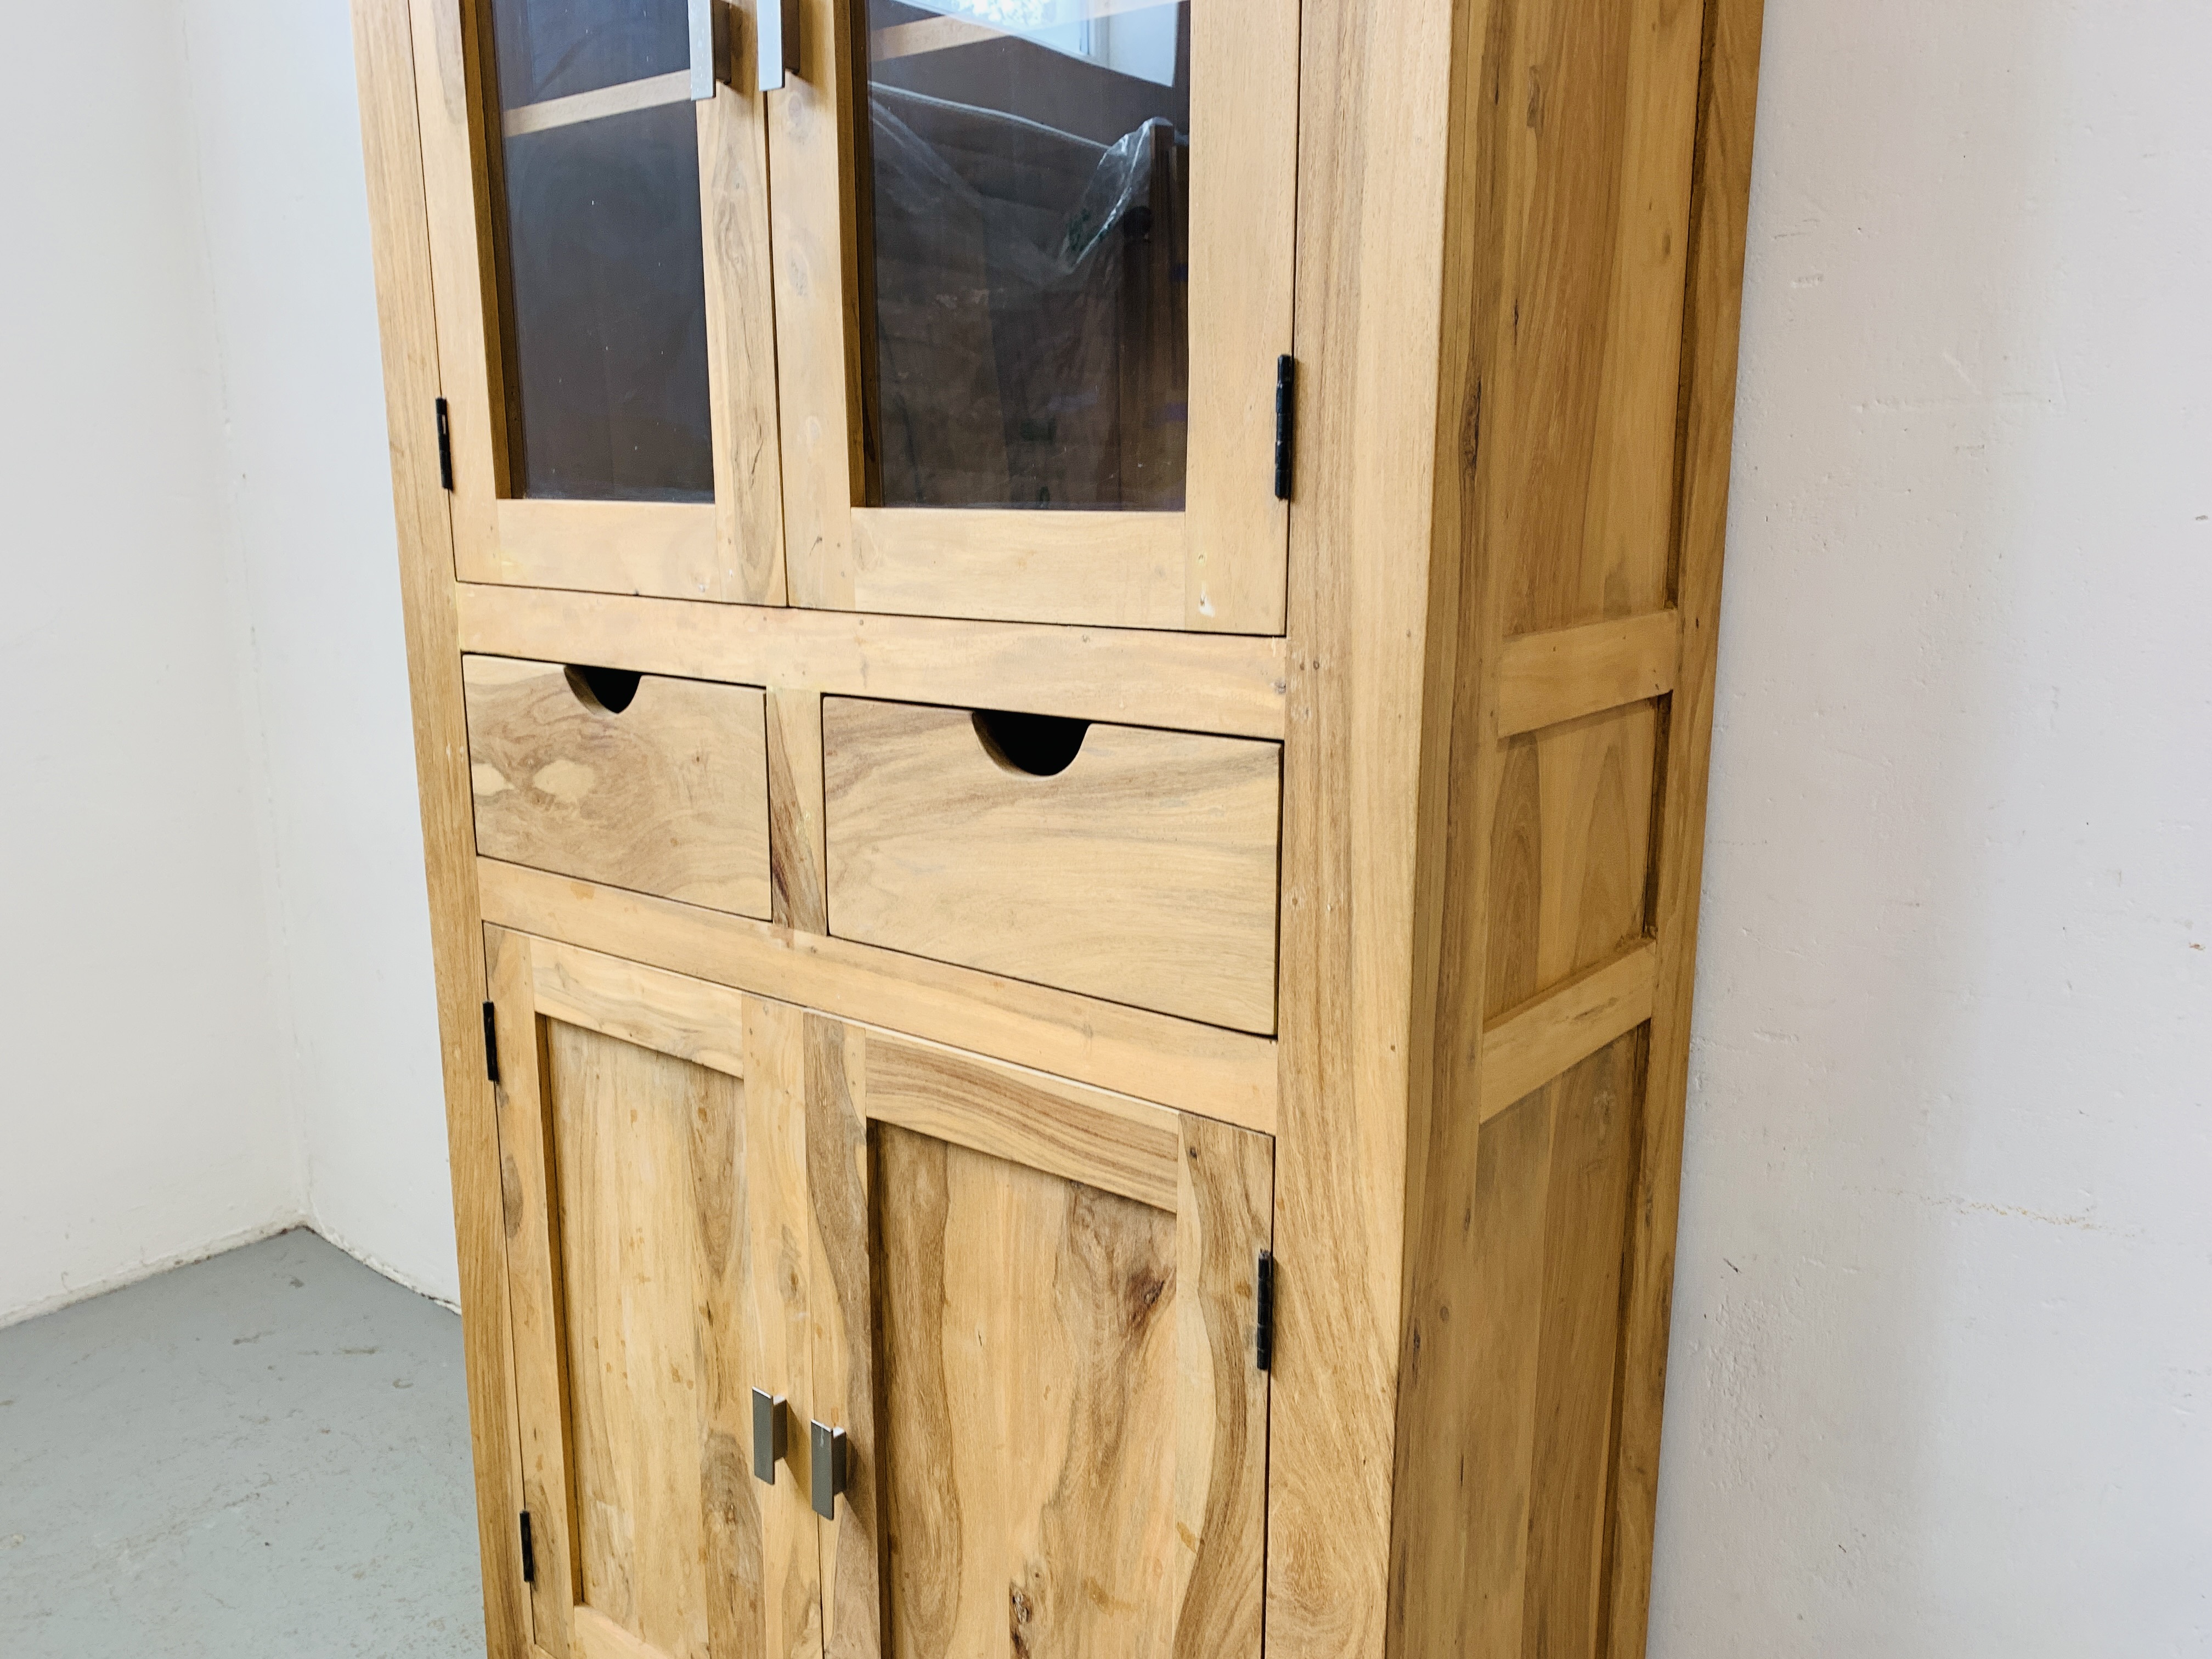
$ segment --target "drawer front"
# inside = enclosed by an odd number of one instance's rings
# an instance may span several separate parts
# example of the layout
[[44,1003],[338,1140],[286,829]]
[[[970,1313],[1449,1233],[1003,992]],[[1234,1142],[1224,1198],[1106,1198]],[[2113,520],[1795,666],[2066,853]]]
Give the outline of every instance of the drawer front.
[[1032,753],[1033,730],[962,709],[831,697],[823,700],[830,929],[834,935],[1236,1029],[1266,1033],[1274,1025],[1280,750],[1272,742],[1090,724],[1072,761],[1051,751],[1054,732]]
[[626,684],[600,680],[603,702],[583,675],[560,664],[469,656],[464,665],[477,847],[488,857],[757,918],[770,914],[764,696],[757,688],[647,675],[636,678],[634,695],[623,705]]

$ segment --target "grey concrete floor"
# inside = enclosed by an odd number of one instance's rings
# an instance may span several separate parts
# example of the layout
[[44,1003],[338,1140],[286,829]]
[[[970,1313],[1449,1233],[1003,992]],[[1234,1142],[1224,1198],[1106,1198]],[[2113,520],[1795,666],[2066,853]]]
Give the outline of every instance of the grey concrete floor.
[[459,1320],[302,1230],[0,1330],[0,1655],[13,1659],[315,1659],[325,1655],[410,1659],[482,1655],[483,1631]]

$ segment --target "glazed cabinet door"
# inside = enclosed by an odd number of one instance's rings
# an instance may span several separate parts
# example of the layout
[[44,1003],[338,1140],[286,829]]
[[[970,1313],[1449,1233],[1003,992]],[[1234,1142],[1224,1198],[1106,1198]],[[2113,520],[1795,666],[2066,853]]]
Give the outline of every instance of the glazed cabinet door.
[[1269,634],[1283,629],[1287,502],[1277,495],[1275,413],[1280,360],[1291,351],[1298,9],[1297,0],[800,0],[798,72],[768,99],[790,595],[796,605],[939,616]]
[[804,1120],[787,1085],[796,1074],[797,1016],[736,993],[495,928],[486,932],[495,1028],[501,1142],[532,1650],[554,1659],[756,1659],[820,1651],[817,1529],[792,1468],[755,1458],[755,1389],[769,1402],[798,1394],[808,1340],[804,1278]]
[[443,398],[441,441],[448,459],[459,580],[754,603],[783,600],[764,123],[750,0],[411,0]]
[[814,1219],[814,1418],[847,1435],[844,1492],[821,1505],[827,1652],[916,1659],[1030,1655],[1104,1659],[1258,1659],[1261,1644],[1268,1379],[1255,1352],[1260,1256],[1270,1243],[1273,1143],[1267,1137],[811,1014],[805,1035],[809,1189]]

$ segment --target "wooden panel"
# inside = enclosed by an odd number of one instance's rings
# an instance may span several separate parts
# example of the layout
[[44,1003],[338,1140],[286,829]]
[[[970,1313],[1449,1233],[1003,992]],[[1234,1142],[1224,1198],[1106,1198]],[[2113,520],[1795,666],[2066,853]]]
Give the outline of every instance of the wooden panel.
[[1650,942],[1639,942],[1619,955],[1568,980],[1530,1002],[1503,1013],[1486,1029],[1482,1044],[1481,1115],[1486,1119],[1651,1017],[1656,953]]
[[1280,750],[1248,740],[1092,724],[1074,761],[1055,776],[1020,773],[988,750],[969,710],[836,698],[823,702],[830,927],[835,935],[1246,1030],[1273,1030]]
[[861,283],[854,131],[860,122],[848,6],[836,0],[805,0],[800,29],[803,66],[794,83],[769,100],[783,441],[790,489],[787,544],[793,602],[804,606],[1243,633],[1279,634],[1284,625],[1286,506],[1272,495],[1274,364],[1291,346],[1299,15],[1296,0],[1262,0],[1211,15],[1194,7],[1191,46],[1193,106],[1203,133],[1192,173],[1187,511],[1177,514],[869,508],[864,502]]
[[813,1390],[811,1229],[805,1096],[805,1014],[784,1005],[748,996],[745,1009],[744,1054],[750,1131],[746,1172],[750,1284],[742,1316],[747,1348],[755,1358],[754,1386],[787,1396],[792,1406],[787,1456],[771,1486],[748,1477],[749,1487],[762,1507],[763,1652],[777,1659],[819,1659],[823,1650],[821,1558],[818,1528],[808,1502],[811,1456],[806,1425]]
[[1180,629],[1185,619],[1188,531],[1184,514],[1097,511],[1041,512],[946,508],[857,508],[852,512],[853,605],[872,611],[1158,629]]
[[742,1077],[742,995],[735,990],[550,940],[527,940],[531,979],[539,1013],[736,1077]]
[[823,789],[820,695],[817,692],[776,690],[767,695],[771,920],[779,926],[817,934],[828,933],[823,809]]
[[874,1031],[866,1037],[867,1115],[872,1118],[1067,1179],[1080,1181],[1162,1210],[1176,1210],[1182,1170],[1181,1126],[1176,1113],[948,1048]]
[[1284,736],[1286,671],[1284,641],[839,614],[741,606],[704,608],[653,600],[465,586],[459,596],[464,649],[485,654],[563,660],[580,654],[650,672],[836,694],[988,707],[1261,738]]
[[465,562],[459,573],[463,580],[658,595],[672,599],[732,599],[735,573],[724,572],[717,544],[715,506],[708,503],[503,499],[495,503],[496,543],[483,557]]
[[1644,933],[1657,716],[1653,704],[1641,703],[1511,738],[1501,757],[1491,838],[1486,1012],[1491,1018],[1618,952]]
[[1699,47],[1699,7],[1677,0],[1598,5],[1585,0],[1514,0],[1492,25],[1480,71],[1485,83],[1512,88],[1517,118],[1497,123],[1498,272],[1510,317],[1488,366],[1481,436],[1484,465],[1498,471],[1489,504],[1513,567],[1502,616],[1506,633],[1522,634],[1655,610],[1666,604],[1684,269]]
[[536,1646],[559,1659],[568,1659],[576,1647],[572,1623],[577,1578],[568,1364],[562,1317],[561,1238],[540,1027],[534,1003],[530,942],[526,937],[487,927],[484,937],[489,997],[495,1007],[501,1081],[495,1091],[499,1114],[503,1231],[510,1267],[508,1310],[514,1334],[514,1393],[522,1468],[520,1510],[532,1515],[537,1572],[528,1591]]
[[1447,283],[1464,268],[1442,245],[1455,21],[1474,8],[1305,0],[1302,14],[1297,285],[1298,472],[1291,523],[1289,706],[1285,776],[1280,1102],[1274,1249],[1279,1263],[1269,1498],[1267,1641],[1270,1659],[1374,1659],[1387,1641],[1395,1407],[1400,1389],[1408,1182],[1421,1168],[1431,1054],[1445,771],[1456,649],[1458,561],[1437,556],[1440,491],[1463,428],[1457,405],[1439,406],[1437,343]]
[[[757,90],[757,0],[737,0],[729,22],[729,82],[715,86],[713,100],[696,105],[714,471],[715,482],[714,539],[720,589],[708,598],[777,605],[785,600],[780,465],[765,94]],[[669,591],[602,580],[594,586],[644,592]]]
[[812,1409],[823,1422],[848,1431],[848,1484],[834,1520],[820,1528],[824,1653],[830,1659],[879,1659],[884,1650],[885,1576],[890,1540],[883,1519],[874,1282],[871,1265],[873,1159],[861,1101],[870,1088],[870,1035],[858,1026],[811,1014],[805,1021],[805,1120],[808,1199],[811,1208]]
[[769,925],[489,860],[480,860],[478,878],[487,921],[902,1031],[1265,1132],[1272,1132],[1279,1079],[1274,1043],[1260,1038],[839,940],[779,931]]
[[988,1653],[1165,1655],[1171,1651],[1176,1603],[1164,1593],[1178,1555],[1171,1431],[1176,1404],[1176,1231],[1175,1217],[1103,1192],[886,1125],[878,1128],[876,1235],[884,1373],[883,1516],[893,1548],[889,1580],[890,1652],[905,1659]]
[[1500,654],[1497,699],[1498,734],[1507,737],[1663,695],[1672,690],[1680,643],[1679,616],[1669,609],[1618,621],[1606,621],[1510,639]]
[[1466,1361],[1435,1381],[1459,1410],[1467,1503],[1440,1516],[1437,1568],[1444,1577],[1423,1592],[1455,1603],[1457,1651],[1531,1659],[1601,1656],[1607,1490],[1629,1174],[1632,1166],[1642,1038],[1632,1033],[1481,1127],[1474,1191],[1465,1207],[1477,1271],[1438,1314],[1467,1322]]
[[[498,1134],[493,1090],[483,1073],[479,1007],[487,994],[483,943],[477,919],[470,793],[453,592],[452,506],[441,482],[434,414],[440,373],[413,37],[406,0],[354,0],[352,19],[398,550],[399,591],[413,709],[413,738],[424,848],[440,1049],[446,1097],[484,1620],[489,1659],[523,1659],[531,1638],[515,1516],[524,1504],[514,1407]],[[428,98],[440,94],[434,64],[425,72]]]
[[1635,1175],[1614,1508],[1611,1652],[1626,1656],[1644,1650],[1689,1058],[1698,902],[1701,881],[1742,282],[1762,20],[1762,0],[1709,0],[1700,99],[1698,183],[1690,233],[1691,269],[1684,322],[1685,383],[1675,599],[1682,617],[1682,653],[1667,724],[1654,908],[1659,957],[1651,1034],[1650,1098]]
[[1182,1119],[1177,1192],[1177,1337],[1181,1386],[1176,1423],[1175,1504],[1180,1540],[1170,1596],[1178,1612],[1173,1653],[1181,1659],[1261,1654],[1264,1600],[1269,1378],[1255,1364],[1257,1259],[1272,1243],[1274,1148],[1261,1137],[1187,1115]]
[[729,1076],[555,1020],[544,1026],[545,1081],[560,1205],[559,1252],[568,1374],[578,1601],[665,1659],[754,1654],[763,1613],[762,1518],[746,1464],[750,1377],[760,1355],[743,1334],[742,1313],[750,1296],[745,1085]]
[[486,855],[756,917],[769,915],[766,736],[763,694],[757,689],[648,676],[639,683],[634,702],[617,714],[588,698],[561,664],[471,656],[465,664],[477,847]]
[[865,492],[858,269],[857,118],[850,0],[796,0],[799,67],[781,90],[766,95],[774,187],[771,199],[774,301],[778,362],[779,428],[785,482],[785,546],[788,598],[796,605],[849,609],[854,604],[852,508]]

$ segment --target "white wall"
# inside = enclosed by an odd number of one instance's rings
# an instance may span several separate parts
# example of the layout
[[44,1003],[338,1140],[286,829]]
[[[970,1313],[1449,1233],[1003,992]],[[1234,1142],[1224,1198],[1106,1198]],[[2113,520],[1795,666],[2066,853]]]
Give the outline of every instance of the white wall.
[[166,3],[11,7],[0,111],[0,673],[9,703],[0,737],[0,1320],[298,1218],[300,1157],[273,1053],[286,1018],[272,957],[264,762],[252,719],[242,576],[226,528],[220,364],[194,156],[174,136],[188,124],[179,18]]
[[1838,1656],[2161,1656],[2212,1652],[2212,12],[2200,0],[1769,1],[1651,1649],[1668,1659]]
[[11,693],[0,825],[0,1035],[11,1060],[0,1094],[0,1322],[302,1219],[405,1282],[450,1300],[457,1285],[350,33],[344,0],[135,0],[118,8],[34,7],[9,20],[0,270],[1,673]]
[[451,1301],[458,1285],[383,394],[349,12],[343,0],[181,0],[226,399],[229,501],[250,605],[258,717],[267,757],[281,968],[289,1000],[286,1081],[306,1158],[303,1205],[318,1231],[406,1283]]

